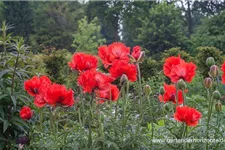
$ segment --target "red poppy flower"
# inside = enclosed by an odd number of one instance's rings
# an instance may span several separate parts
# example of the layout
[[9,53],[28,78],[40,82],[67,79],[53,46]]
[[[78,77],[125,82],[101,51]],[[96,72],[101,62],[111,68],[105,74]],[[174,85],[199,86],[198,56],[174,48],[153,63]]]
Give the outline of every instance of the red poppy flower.
[[[170,85],[168,85],[165,83],[164,82],[164,87],[165,93],[163,95],[159,95],[159,97],[158,97],[160,101],[166,103],[166,102],[170,102],[170,101],[174,103],[175,105],[176,103],[176,88],[174,84]],[[178,90],[178,104],[183,104],[183,94],[181,90]],[[186,90],[185,92],[187,92]]]
[[98,61],[96,57],[92,55],[79,52],[74,54],[72,59],[70,63],[69,61],[68,64],[72,70],[77,70],[81,72],[95,68],[94,69],[98,68],[97,67]]
[[74,103],[74,98],[72,89],[68,90],[67,90],[65,86],[58,84],[52,84],[48,89],[45,94],[45,97],[44,97],[48,104],[52,105],[53,106],[57,106],[55,105],[60,104],[66,106],[72,106]]
[[112,63],[116,60],[124,60],[129,61],[128,55],[130,54],[130,48],[125,46],[123,43],[119,42],[115,42],[107,46],[100,46],[98,49],[98,54],[101,59],[103,63],[105,68],[106,68],[111,65],[112,65]]
[[186,63],[182,58],[181,60],[180,56],[176,57],[172,56],[172,57],[167,58],[163,67],[164,73],[164,74],[170,78],[173,83],[175,83],[180,79],[182,79],[187,82],[191,82],[193,78],[195,75],[196,65],[191,62],[192,63]]
[[135,65],[134,64],[130,64],[126,61],[115,61],[109,70],[109,71],[112,76],[112,77],[117,78],[121,77],[124,74],[129,78],[127,79],[133,82],[137,80],[137,70]]
[[225,84],[225,62],[224,62],[221,68],[221,69],[223,72],[222,79],[222,83]]
[[187,106],[177,106],[176,108],[176,112],[174,114],[174,119],[180,122],[182,122],[186,123],[186,125],[194,127],[198,124],[198,122],[201,117],[201,113],[195,109]]
[[100,90],[96,90],[96,92],[95,90],[96,96],[101,100],[97,101],[101,104],[108,100],[113,101],[113,102],[118,100],[119,94],[119,90],[116,85],[110,84],[108,87],[108,88]]
[[39,94],[44,92],[46,89],[51,83],[50,79],[46,76],[41,76],[40,78],[36,76],[32,77],[30,80],[26,80],[24,83],[24,88],[28,93],[29,94],[32,96],[35,96]]
[[93,69],[94,70],[89,70],[81,74],[78,78],[78,82],[79,86],[81,86],[84,92],[88,92],[91,93],[96,89],[103,89],[110,83],[113,81],[113,78],[110,76],[97,71]]
[[137,61],[141,53],[141,49],[140,46],[137,46],[133,47],[133,50],[131,55],[132,55]]
[[23,106],[19,113],[21,118],[24,120],[28,120],[32,118],[33,114],[33,111],[29,108],[31,107],[25,106]]
[[[36,106],[40,108],[44,107],[46,105],[46,101],[44,97],[44,94],[46,93],[42,93],[37,95],[36,95],[34,99],[34,102],[35,106]],[[46,90],[47,90],[47,89],[46,88]]]

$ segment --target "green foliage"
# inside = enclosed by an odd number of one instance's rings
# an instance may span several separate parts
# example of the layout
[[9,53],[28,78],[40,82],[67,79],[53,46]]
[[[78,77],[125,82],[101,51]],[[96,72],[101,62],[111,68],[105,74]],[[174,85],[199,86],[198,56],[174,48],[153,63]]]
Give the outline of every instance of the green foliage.
[[71,53],[64,49],[65,50],[57,50],[54,48],[50,49],[47,49],[42,51],[46,54],[42,55],[42,59],[45,70],[44,69],[45,74],[46,74],[50,77],[53,82],[56,82],[60,84],[66,83],[71,84],[69,80],[68,82],[68,76],[71,72],[69,66],[68,67],[68,62],[69,62],[72,56]]
[[209,57],[213,57],[217,65],[219,66],[223,63],[224,59],[223,54],[222,56],[222,51],[221,51],[218,49],[214,47],[199,47],[196,49],[197,57],[196,55],[198,69],[204,77],[210,76],[208,75],[209,69],[209,68],[206,64],[206,59]]
[[179,47],[174,47],[172,48],[171,48],[167,50],[166,50],[162,53],[161,54],[162,63],[164,63],[165,59],[172,56],[176,56],[177,57],[180,53],[180,57],[186,61],[188,62],[193,61],[194,61],[194,58],[188,53],[184,50],[183,50]]
[[147,49],[152,53],[150,54],[155,54],[163,51],[170,48],[179,46],[183,48],[185,47],[185,44],[186,38],[184,33],[185,29],[183,26],[183,22],[181,18],[181,12],[176,8],[174,4],[160,3],[156,5],[154,5],[150,10],[149,8],[149,12],[141,22],[140,20],[141,27],[137,29],[139,33],[137,39],[135,39],[138,43],[138,44]]
[[75,47],[76,50],[74,51],[85,51],[89,52],[96,53],[98,46],[99,46],[106,42],[107,41],[103,38],[102,37],[100,32],[101,28],[102,27],[98,25],[98,20],[99,19],[95,18],[89,23],[88,24],[87,17],[85,17],[79,21],[78,22],[78,29],[76,34],[73,34],[74,39],[73,42],[72,47]]
[[212,46],[217,48],[225,52],[225,48],[224,50],[225,44],[225,36],[224,38],[225,30],[224,26],[225,16],[225,11],[224,11],[219,14],[209,18],[206,18],[201,25],[198,26],[195,33],[192,37],[193,47],[196,48],[200,46]]
[[78,2],[34,2],[33,1],[32,6],[34,10],[34,23],[33,21],[34,32],[31,38],[31,44],[34,49],[32,50],[34,51],[41,50],[41,46],[52,46],[57,48],[55,49],[61,49],[65,48],[69,50],[71,50],[71,44],[73,40],[72,33],[74,33],[78,27],[77,21],[83,18],[83,12],[82,5]]
[[[18,112],[23,104],[29,105],[30,100],[25,94],[23,88],[23,83],[26,78],[28,78],[28,70],[27,72],[28,67],[31,63],[28,65],[27,63],[30,62],[30,59],[27,55],[28,51],[28,47],[24,43],[23,38],[15,39],[15,37],[11,37],[6,34],[7,28],[1,28],[3,40],[7,41],[11,40],[10,45],[9,42],[6,48],[3,41],[1,44],[4,48],[5,46],[6,51],[0,53],[0,131],[1,129],[0,136],[0,149],[16,149],[16,140],[19,136],[28,134],[27,130],[29,129],[28,124],[19,117]],[[12,52],[7,52],[10,50]],[[10,39],[6,38],[10,37]]]
[[118,41],[120,40],[119,33],[119,22],[121,13],[123,9],[123,2],[121,1],[94,1],[96,2],[89,1],[87,5],[87,7],[85,11],[88,19],[88,21],[90,21],[94,19],[96,17],[98,18],[101,25],[101,33],[106,40],[107,45],[108,44],[110,44],[113,42]]
[[26,1],[4,1],[4,19],[15,27],[12,30],[12,32],[16,35],[23,36],[27,41],[29,38],[30,33],[31,35],[32,30],[32,26],[33,12],[31,7],[30,2]]
[[149,77],[157,75],[159,72],[158,73],[159,67],[159,63],[155,60],[149,57],[146,57],[144,61],[140,64],[141,74],[141,75],[144,79],[148,79]]

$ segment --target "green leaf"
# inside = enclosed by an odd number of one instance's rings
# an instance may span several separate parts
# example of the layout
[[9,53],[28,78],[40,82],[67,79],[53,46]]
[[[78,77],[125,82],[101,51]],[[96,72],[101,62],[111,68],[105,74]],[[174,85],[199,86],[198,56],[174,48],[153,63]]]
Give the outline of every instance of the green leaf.
[[6,94],[2,94],[1,96],[0,94],[0,100],[5,97],[9,95]]
[[3,126],[3,132],[4,134],[7,129],[8,129],[9,125],[9,124],[8,120],[5,120]]
[[10,71],[9,69],[4,69],[6,70],[0,71],[0,78]]
[[15,108],[16,106],[16,97],[14,96],[10,96],[12,101],[14,105]]

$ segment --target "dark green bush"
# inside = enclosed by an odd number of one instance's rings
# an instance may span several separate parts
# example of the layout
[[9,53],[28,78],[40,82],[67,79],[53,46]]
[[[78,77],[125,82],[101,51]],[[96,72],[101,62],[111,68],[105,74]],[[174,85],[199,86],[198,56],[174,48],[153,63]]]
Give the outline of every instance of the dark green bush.
[[[72,54],[68,51],[66,49],[60,50],[56,50],[53,48],[49,49],[47,49],[43,51],[45,53],[40,57],[42,57],[43,65],[44,69],[41,71],[43,71],[50,77],[52,81],[61,84],[65,84],[70,87],[71,87],[73,83],[75,83],[75,79],[76,79],[74,73],[73,74],[70,68],[69,69],[68,63],[71,59],[72,58]],[[70,82],[73,81],[74,81],[74,82]]]
[[157,74],[159,69],[159,65],[157,61],[149,57],[150,58],[145,58],[145,59],[140,65],[141,76],[145,79],[149,79],[148,78]]
[[223,63],[224,57],[222,54],[222,53],[223,52],[218,49],[214,47],[199,47],[195,50],[197,51],[196,61],[197,59],[197,64],[198,68],[197,68],[204,77],[210,76],[208,74],[209,68],[206,64],[206,60],[208,57],[212,57],[216,60],[215,61],[219,68],[222,63]]

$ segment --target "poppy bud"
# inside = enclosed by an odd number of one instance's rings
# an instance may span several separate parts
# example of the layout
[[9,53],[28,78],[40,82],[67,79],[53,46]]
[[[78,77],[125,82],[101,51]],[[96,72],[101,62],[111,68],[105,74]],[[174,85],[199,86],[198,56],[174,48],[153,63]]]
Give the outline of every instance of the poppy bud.
[[212,79],[210,77],[206,77],[208,78],[205,78],[204,82],[204,86],[207,88],[211,88],[212,86]]
[[120,81],[121,85],[127,82],[128,80],[128,78],[126,74],[123,74],[120,79]]
[[159,90],[160,95],[163,95],[165,92],[165,90],[163,86],[161,86]]
[[212,97],[216,100],[220,100],[221,99],[221,95],[219,91],[215,91],[212,93]]
[[143,62],[144,61],[145,53],[143,50],[139,56],[139,57],[137,61],[139,62]]
[[208,67],[212,67],[210,66],[215,65],[215,61],[213,57],[208,57],[206,60],[206,64]]
[[221,112],[222,108],[222,104],[219,102],[218,101],[215,105],[215,109],[217,112]]
[[149,96],[152,92],[151,87],[149,85],[145,85],[144,88],[144,92],[145,96]]
[[177,88],[180,90],[184,90],[186,88],[186,84],[183,79],[180,79],[177,83]]
[[136,60],[132,55],[128,55],[128,57],[129,57],[131,62],[133,63],[137,61]]
[[163,106],[163,110],[165,111],[169,111],[173,108],[172,107],[170,103],[165,103]]
[[210,68],[210,72],[209,73],[211,77],[215,78],[218,74],[218,67],[216,65],[212,65]]

